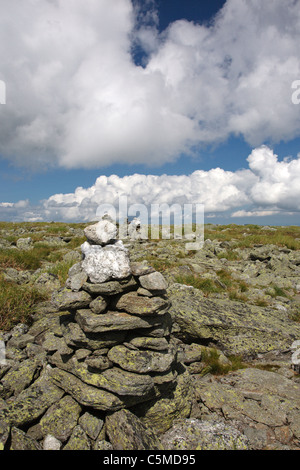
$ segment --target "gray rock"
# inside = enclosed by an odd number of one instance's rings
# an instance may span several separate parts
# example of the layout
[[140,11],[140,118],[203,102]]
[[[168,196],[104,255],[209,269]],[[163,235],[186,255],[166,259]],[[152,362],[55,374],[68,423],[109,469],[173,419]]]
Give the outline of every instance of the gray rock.
[[[64,393],[62,389],[57,387],[49,377],[47,371],[38,379],[32,384],[18,395],[15,400],[11,402],[8,406],[0,411],[0,422],[9,423],[17,427],[34,422],[38,418],[54,403],[62,397]],[[1,440],[1,429],[0,431],[0,442]]]
[[140,262],[131,262],[131,271],[134,276],[139,276],[149,274],[155,271],[153,267],[148,264],[147,261],[144,261]]
[[114,450],[163,450],[163,447],[155,433],[144,424],[132,413],[128,410],[121,410],[106,417],[106,430]]
[[67,279],[65,286],[73,291],[78,291],[82,288],[83,284],[87,281],[88,277],[88,275],[84,272],[83,271],[73,275]]
[[86,384],[72,374],[57,368],[53,368],[50,372],[51,377],[58,386],[67,393],[71,395],[76,401],[82,405],[98,410],[107,411],[114,411],[123,408],[124,406],[123,402],[117,397],[111,393],[93,386]]
[[4,376],[1,381],[3,388],[2,392],[0,392],[0,395],[5,399],[12,395],[12,394],[17,395],[28,387],[36,376],[38,372],[41,367],[41,361],[39,357],[34,359],[28,359],[11,368]]
[[113,362],[119,365],[122,369],[133,372],[138,373],[163,372],[168,371],[175,360],[174,354],[171,350],[167,353],[145,350],[142,351],[129,349],[123,345],[112,347],[108,353],[108,358]]
[[90,368],[94,370],[101,371],[105,370],[111,367],[112,367],[113,363],[105,356],[100,356],[102,355],[98,356],[94,356],[88,357],[85,361],[85,362],[89,367]]
[[89,226],[84,229],[84,233],[87,239],[92,242],[99,245],[105,245],[111,242],[116,239],[117,233],[117,229],[116,225],[108,220],[102,220],[97,223]]
[[98,284],[88,283],[88,282],[83,284],[82,289],[88,292],[92,295],[101,295],[110,296],[118,294],[134,289],[138,285],[133,277],[129,277],[129,278],[117,281],[109,281]]
[[109,280],[126,278],[131,274],[130,269],[130,265],[128,251],[123,245],[122,241],[119,241],[113,245],[103,246],[105,247],[97,246],[92,246],[86,241],[82,246],[82,251],[85,257],[82,263],[82,266],[84,270],[88,275],[91,282],[96,283],[101,283]]
[[169,344],[166,338],[161,338],[141,337],[134,337],[130,342],[132,345],[140,349],[147,349],[159,351],[164,351],[168,350],[169,346]]
[[45,291],[50,292],[60,289],[61,285],[59,280],[57,276],[53,274],[49,273],[42,273],[36,280],[34,284],[38,288]]
[[58,439],[53,436],[49,434],[45,437],[45,438],[43,442],[43,450],[53,450],[57,451],[61,449],[62,443]]
[[94,314],[91,310],[81,309],[76,312],[75,319],[85,333],[94,333],[117,332],[142,328],[150,328],[154,326],[158,326],[164,324],[164,315],[154,316],[144,316],[140,317],[122,312],[108,312],[100,315]]
[[41,429],[44,436],[46,436],[49,434],[53,436],[61,442],[65,442],[70,436],[73,430],[77,423],[81,410],[80,405],[73,399],[67,395],[60,400],[49,408],[42,418],[40,422]]
[[99,296],[93,300],[89,305],[89,306],[93,313],[97,314],[101,314],[102,313],[106,310],[108,303],[102,296]]
[[90,441],[81,426],[77,425],[74,429],[72,434],[68,442],[64,447],[63,450],[81,451],[85,450],[89,450],[91,449],[91,445]]
[[162,442],[165,449],[182,451],[187,450],[248,450],[248,438],[232,426],[221,421],[217,422],[207,421],[202,421],[191,418],[193,419],[178,420],[174,426],[162,436]]
[[17,248],[21,250],[28,251],[32,249],[33,249],[33,242],[30,236],[26,238],[21,238],[17,240],[16,244]]
[[165,311],[169,306],[167,301],[159,297],[151,297],[151,298],[139,296],[136,292],[130,292],[120,296],[114,306],[117,310],[125,311],[128,313],[138,315],[150,315],[155,314],[161,311]]
[[51,300],[54,307],[59,311],[72,310],[88,307],[89,304],[92,300],[91,296],[87,292],[83,291],[75,292],[67,288],[63,288],[57,292],[54,292]]
[[103,334],[84,333],[80,327],[78,323],[70,323],[65,327],[64,336],[65,340],[67,344],[71,347],[80,348],[85,348],[93,350],[109,347],[113,346],[123,341],[126,335],[126,331],[110,331],[108,327]]
[[207,298],[197,289],[187,287],[174,284],[168,290],[169,299],[171,303],[170,313],[174,322],[179,328],[178,336],[188,342],[196,342],[206,339],[212,340],[220,345],[221,349],[227,354],[241,355],[246,358],[252,358],[261,353],[265,353],[275,350],[288,350],[295,337],[300,337],[300,326],[289,318],[283,311],[267,307],[261,307],[243,302],[233,301],[226,299]]
[[39,443],[33,439],[31,437],[27,436],[25,432],[15,427],[12,427],[11,434],[11,441],[10,450],[20,451],[21,450],[42,450],[42,449]]
[[85,412],[79,419],[78,423],[84,431],[91,439],[95,440],[99,437],[100,432],[104,425],[104,421],[89,413],[90,412]]
[[163,275],[156,271],[154,272],[149,274],[143,275],[139,277],[139,281],[142,287],[150,291],[154,290],[155,291],[163,291],[167,289],[167,283]]

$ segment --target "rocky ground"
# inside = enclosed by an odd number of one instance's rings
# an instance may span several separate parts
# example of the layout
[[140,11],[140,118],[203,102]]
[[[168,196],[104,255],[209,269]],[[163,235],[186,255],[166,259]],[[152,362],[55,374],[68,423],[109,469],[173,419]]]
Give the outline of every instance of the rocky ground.
[[[299,243],[300,231],[296,228],[217,226],[206,226],[204,247],[196,252],[185,250],[185,240],[159,240],[125,241],[132,262],[145,260],[163,274],[167,282],[167,294],[171,304],[170,312],[173,322],[170,340],[176,348],[180,366],[178,387],[175,394],[166,393],[161,399],[134,408],[134,414],[127,410],[120,410],[107,420],[90,414],[88,409],[74,400],[68,404],[57,388],[53,388],[58,414],[70,417],[68,409],[72,409],[72,420],[64,421],[58,437],[65,448],[110,449],[123,448],[114,423],[121,422],[128,436],[127,449],[159,448],[180,450],[221,449],[280,450],[300,449],[300,382],[297,351],[300,338],[300,258]],[[38,224],[2,225],[0,236],[1,282],[14,287],[15,297],[19,289],[27,291],[34,288],[43,293],[44,298],[33,304],[26,317],[19,316],[19,304],[12,309],[12,300],[1,295],[1,339],[5,347],[6,365],[0,365],[0,413],[8,407],[18,406],[30,388],[35,383],[36,406],[42,409],[51,406],[51,394],[49,389],[47,406],[38,400],[39,390],[45,388],[47,371],[43,367],[45,355],[56,350],[49,337],[62,338],[59,323],[62,313],[57,312],[50,300],[51,294],[65,284],[70,267],[81,259],[80,245],[84,240],[83,225]],[[27,409],[27,418],[16,423],[11,434],[11,448],[43,448],[50,425],[45,414],[43,420],[44,430],[35,426],[35,421]]]

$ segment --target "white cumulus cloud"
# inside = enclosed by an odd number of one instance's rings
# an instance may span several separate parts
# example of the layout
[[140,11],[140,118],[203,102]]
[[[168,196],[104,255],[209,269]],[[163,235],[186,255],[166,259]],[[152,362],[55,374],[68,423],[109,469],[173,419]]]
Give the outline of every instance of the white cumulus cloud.
[[[183,153],[189,154],[203,145],[225,140],[231,135],[241,135],[254,147],[269,141],[274,142],[299,136],[300,122],[299,108],[291,102],[291,83],[300,77],[299,45],[300,41],[300,14],[299,1],[289,0],[228,0],[212,25],[202,25],[184,20],[174,22],[160,35],[157,29],[157,14],[154,1],[148,0],[149,12],[134,9],[131,0],[38,0],[25,2],[21,0],[0,0],[0,79],[5,82],[7,91],[6,104],[0,108],[0,154],[18,164],[31,166],[48,165],[70,168],[99,168],[115,163],[159,165],[173,160]],[[134,62],[132,52],[137,43],[144,48],[145,62],[143,67]],[[224,204],[235,197],[233,187],[223,194]],[[226,172],[218,178],[232,178]],[[206,184],[216,176],[209,175]]]

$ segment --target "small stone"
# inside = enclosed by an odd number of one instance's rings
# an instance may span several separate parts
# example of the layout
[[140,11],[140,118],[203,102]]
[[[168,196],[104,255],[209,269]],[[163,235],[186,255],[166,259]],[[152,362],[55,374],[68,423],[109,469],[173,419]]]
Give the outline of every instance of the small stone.
[[99,295],[110,296],[120,294],[128,291],[134,289],[137,285],[137,283],[132,275],[131,277],[117,281],[107,281],[99,284],[91,283],[87,282],[83,284],[82,289],[86,291],[92,295]]
[[91,439],[95,440],[97,439],[104,424],[104,421],[94,416],[88,412],[85,412],[79,419],[79,424],[81,427],[85,432]]
[[68,278],[66,282],[65,286],[75,292],[79,291],[87,280],[88,279],[88,275],[84,272],[80,272]]
[[97,314],[101,314],[102,313],[106,310],[108,303],[102,296],[99,296],[93,300],[89,305],[89,306],[93,313]]
[[122,410],[106,417],[106,427],[109,438],[113,446],[114,450],[164,450],[158,438],[151,429],[142,423],[140,419],[128,410]]
[[87,292],[83,291],[75,292],[67,288],[64,288],[52,294],[52,304],[60,311],[70,310],[83,308],[87,307],[92,300],[91,296]]
[[83,349],[77,349],[75,352],[76,359],[79,361],[86,359],[90,354],[91,356],[91,351],[87,349],[81,348]]
[[80,427],[82,426],[77,425],[74,429],[72,434],[68,442],[63,449],[64,450],[70,450],[77,451],[86,450],[90,450],[91,446],[91,444],[86,434],[82,428]]
[[155,272],[154,268],[147,263],[147,261],[142,261],[144,262],[131,262],[130,267],[131,267],[131,271],[134,276],[140,276],[152,273],[153,272]]
[[85,362],[90,368],[98,371],[102,371],[112,367],[113,363],[105,356],[96,356],[98,357],[91,356],[93,357],[88,357],[85,361]]
[[168,341],[164,338],[139,337],[138,337],[131,339],[130,343],[138,348],[143,349],[149,349],[153,350],[162,351],[168,350],[169,345]]
[[48,434],[45,438],[43,442],[43,450],[60,450],[62,445],[61,441],[60,441],[55,437],[50,434]]
[[159,297],[151,297],[151,298],[139,296],[136,292],[130,292],[123,295],[116,301],[115,308],[118,310],[125,311],[132,314],[139,315],[151,315],[160,312],[168,307],[168,303],[163,299]]
[[142,287],[150,291],[154,290],[157,291],[165,291],[167,288],[167,283],[165,279],[162,274],[156,271],[154,272],[149,274],[143,275],[139,277],[139,281]]
[[105,245],[111,242],[116,239],[117,233],[117,229],[116,225],[108,220],[102,220],[97,223],[89,226],[84,229],[84,233],[87,239],[92,242],[99,245]]

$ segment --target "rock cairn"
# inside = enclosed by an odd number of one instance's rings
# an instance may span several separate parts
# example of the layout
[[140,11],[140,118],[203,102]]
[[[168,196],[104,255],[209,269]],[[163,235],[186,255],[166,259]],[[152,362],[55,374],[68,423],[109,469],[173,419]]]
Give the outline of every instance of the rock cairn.
[[[1,369],[0,400],[0,447],[14,449],[80,449],[84,448],[109,449],[111,444],[105,440],[104,421],[110,424],[111,434],[116,433],[118,427],[113,421],[112,416],[122,419],[138,419],[131,411],[147,402],[151,405],[163,395],[176,389],[180,365],[177,361],[176,347],[171,338],[171,317],[168,311],[170,306],[166,293],[167,284],[163,276],[146,263],[131,263],[128,251],[123,242],[117,239],[117,227],[111,221],[104,219],[96,224],[88,226],[85,230],[87,240],[81,247],[83,258],[69,270],[69,276],[64,287],[53,293],[51,303],[55,314],[53,327],[49,329],[50,316],[43,316],[26,332],[12,337],[7,343],[11,350],[26,352],[26,356],[20,361]],[[161,448],[149,430],[144,432],[150,441],[139,448]]]
[[176,349],[169,341],[171,322],[168,312],[170,306],[166,296],[166,282],[161,274],[145,263],[130,263],[128,251],[121,241],[116,241],[117,229],[113,223],[105,219],[84,229],[87,240],[82,246],[83,260],[71,267],[65,288],[54,294],[52,300],[55,307],[61,311],[69,310],[69,315],[64,319],[63,330],[62,347],[51,356],[51,364],[57,367],[50,372],[55,382],[69,394],[74,387],[79,390],[82,383],[92,386],[90,399],[86,385],[81,397],[76,394],[74,398],[80,403],[104,411],[113,411],[139,403],[160,395],[159,386],[175,382]]

